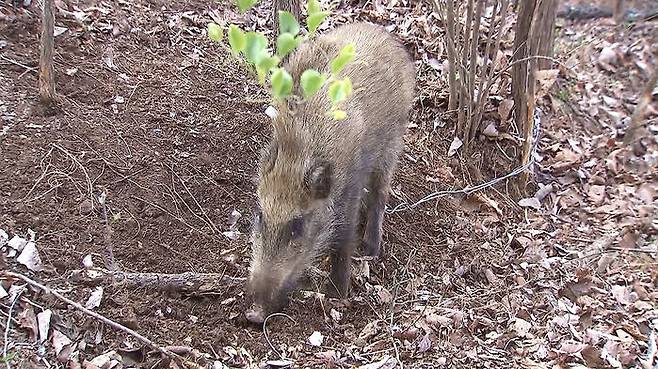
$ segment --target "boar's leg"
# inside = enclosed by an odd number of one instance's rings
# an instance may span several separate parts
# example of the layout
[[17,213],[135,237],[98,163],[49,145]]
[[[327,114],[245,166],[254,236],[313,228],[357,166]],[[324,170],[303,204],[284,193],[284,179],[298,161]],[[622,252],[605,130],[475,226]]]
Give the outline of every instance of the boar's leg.
[[357,234],[359,210],[362,192],[358,190],[364,188],[359,182],[359,185],[350,186],[345,195],[338,201],[342,205],[337,212],[341,221],[334,233],[331,250],[331,266],[330,279],[327,292],[330,297],[341,298],[347,298],[348,292],[351,281],[351,260],[357,241]]
[[382,229],[384,212],[388,197],[388,184],[385,177],[378,171],[371,174],[366,214],[366,224],[363,239],[364,255],[375,257],[379,256],[381,240],[382,240]]
[[381,158],[380,164],[370,175],[368,190],[369,189],[366,213],[366,224],[363,239],[364,254],[368,256],[378,257],[380,253],[380,248],[382,240],[382,229],[386,204],[389,198],[390,184],[396,165],[398,153],[402,144],[401,140],[396,140],[389,148],[388,152]]
[[355,225],[349,225],[343,230],[344,234],[339,237],[331,254],[331,262],[330,283],[328,293],[329,297],[342,298],[347,298],[350,283],[351,271],[351,260],[354,249],[355,239]]

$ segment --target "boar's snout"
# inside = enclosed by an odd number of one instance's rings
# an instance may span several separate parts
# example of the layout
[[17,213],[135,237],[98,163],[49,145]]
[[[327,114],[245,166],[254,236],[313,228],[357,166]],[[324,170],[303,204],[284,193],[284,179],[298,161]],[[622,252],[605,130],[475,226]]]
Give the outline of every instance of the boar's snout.
[[249,287],[249,292],[253,300],[252,306],[245,312],[245,316],[248,321],[257,324],[262,324],[266,317],[270,314],[280,312],[289,302],[289,294],[295,285],[294,280],[281,274],[277,269],[270,269],[267,274],[263,271],[252,274]]
[[266,316],[265,311],[262,306],[256,305],[258,304],[254,304],[245,312],[245,316],[248,321],[255,324],[263,324],[264,321]]

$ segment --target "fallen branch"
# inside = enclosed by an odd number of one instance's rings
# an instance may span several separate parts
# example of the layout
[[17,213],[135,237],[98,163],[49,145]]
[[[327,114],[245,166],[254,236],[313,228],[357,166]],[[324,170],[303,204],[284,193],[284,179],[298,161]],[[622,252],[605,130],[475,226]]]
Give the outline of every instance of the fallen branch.
[[121,288],[128,289],[140,289],[163,292],[176,292],[184,294],[197,295],[219,292],[228,286],[242,284],[246,278],[233,277],[215,273],[205,274],[188,272],[180,274],[144,273],[133,273],[118,271],[111,271],[100,269],[90,269],[88,270],[77,270],[72,272],[69,281],[73,283],[80,283],[93,286],[102,285],[110,285]]
[[66,297],[46,286],[37,282],[22,274],[8,271],[2,271],[1,277],[9,279],[18,279],[53,296],[89,316],[104,323],[109,326],[125,333],[135,338],[150,348],[173,360],[180,363],[183,367],[198,368],[202,368],[198,364],[191,362],[176,354],[164,348],[157,345],[147,338],[136,332],[99,314],[88,309],[76,302]]

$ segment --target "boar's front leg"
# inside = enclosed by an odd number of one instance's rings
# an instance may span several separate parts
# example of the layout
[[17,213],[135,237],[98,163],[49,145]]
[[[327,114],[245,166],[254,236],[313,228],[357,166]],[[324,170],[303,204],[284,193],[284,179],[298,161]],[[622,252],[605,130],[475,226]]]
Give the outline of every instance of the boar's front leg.
[[396,169],[398,157],[402,146],[402,139],[399,137],[390,142],[386,152],[380,158],[379,162],[370,175],[368,187],[367,206],[365,217],[366,223],[363,239],[364,254],[368,256],[378,257],[380,253],[380,248],[382,240],[382,229],[386,204],[389,198],[391,180]]
[[330,283],[328,293],[329,297],[340,298],[346,298],[348,295],[351,279],[351,260],[354,249],[355,239],[355,229],[351,229],[350,231],[345,230],[349,235],[346,234],[338,239],[334,249],[331,254],[331,262]]
[[377,171],[371,175],[370,181],[366,213],[365,216],[366,223],[363,238],[363,245],[365,255],[374,257],[378,257],[380,252],[380,247],[382,239],[382,230],[385,208],[389,194],[389,182],[381,172]]
[[[358,207],[351,205],[347,205],[345,211],[342,215],[342,219],[335,232],[331,250],[331,266],[330,279],[328,289],[328,296],[336,298],[347,298],[351,281],[351,260],[355,247],[357,237],[356,232],[358,224]],[[350,201],[351,204],[359,202],[357,201]]]

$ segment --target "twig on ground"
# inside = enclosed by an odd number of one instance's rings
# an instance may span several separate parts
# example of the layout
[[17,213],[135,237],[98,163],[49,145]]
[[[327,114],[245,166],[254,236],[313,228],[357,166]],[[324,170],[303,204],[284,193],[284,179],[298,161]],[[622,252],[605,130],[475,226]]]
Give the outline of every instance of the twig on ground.
[[38,72],[37,68],[30,67],[23,64],[7,57],[3,55],[0,55],[0,59],[1,59],[9,63],[23,68],[27,70],[28,71],[37,73]]
[[[40,163],[40,168],[44,168],[41,174],[35,181],[33,185],[28,192],[23,198],[23,202],[29,197],[38,185],[49,173],[48,169],[50,168],[51,164],[49,161],[44,167],[44,162],[46,159],[51,157],[52,152],[54,149],[52,146],[47,153],[41,158]],[[44,194],[36,197],[35,200],[44,195]],[[35,201],[34,200],[27,200],[27,202]],[[49,189],[46,193],[50,191]]]
[[90,200],[93,208],[94,199],[93,196],[93,185],[86,169],[78,159],[72,154],[69,151],[58,145],[53,143],[51,146],[59,150],[67,156],[76,164],[80,167],[85,177],[87,185],[88,195],[90,196]]
[[278,352],[271,342],[268,335],[267,330],[267,323],[270,318],[276,317],[280,316],[288,318],[293,324],[296,324],[296,322],[293,318],[288,315],[284,313],[276,313],[268,315],[264,320],[263,325],[263,333],[266,340],[266,341],[271,349],[280,359],[284,360],[285,358],[282,354]]
[[198,364],[193,363],[174,353],[164,348],[157,345],[147,338],[136,332],[97,313],[86,308],[80,304],[62,295],[56,291],[42,284],[37,282],[22,274],[8,271],[3,271],[0,275],[5,278],[18,279],[53,296],[89,316],[113,328],[130,335],[150,348],[180,363],[185,367],[201,368]]
[[21,294],[25,291],[25,288],[20,288],[22,289],[18,290],[9,308],[7,321],[6,328],[4,333],[4,337],[3,358],[7,359],[6,364],[7,369],[11,369],[10,361],[8,358],[9,336],[10,329],[12,317],[12,313],[16,303],[20,298]]
[[105,255],[104,253],[106,266],[110,271],[114,271],[119,270],[117,269],[113,253],[113,248],[111,242],[111,236],[112,230],[109,222],[106,201],[106,192],[102,192],[98,199],[98,201],[102,208],[102,213],[104,225],[104,231]]

